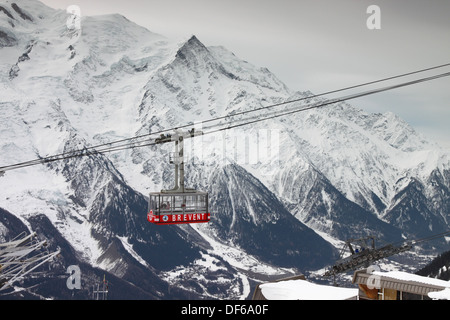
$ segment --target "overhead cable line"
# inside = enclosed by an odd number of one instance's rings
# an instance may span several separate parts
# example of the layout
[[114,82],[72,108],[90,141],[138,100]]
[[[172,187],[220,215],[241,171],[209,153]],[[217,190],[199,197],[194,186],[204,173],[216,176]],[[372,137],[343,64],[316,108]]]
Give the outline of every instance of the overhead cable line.
[[[192,124],[185,125],[176,127],[129,138],[72,151],[67,152],[47,157],[19,163],[7,166],[0,167],[0,175],[4,174],[5,171],[41,164],[72,158],[86,156],[96,154],[101,154],[128,149],[153,145],[157,144],[148,137],[167,132],[171,132],[177,129],[192,127]],[[260,115],[238,120],[234,120],[229,122],[216,124],[208,127],[211,131],[202,133],[203,135],[251,124],[292,114],[341,102],[390,90],[449,76],[450,72],[435,75],[402,83],[347,96],[310,104],[302,105],[303,108],[295,107],[288,110],[275,111],[265,115]],[[434,67],[420,70],[362,84],[296,99],[242,112],[202,121],[202,124],[233,117],[253,112],[259,111],[306,100],[329,94],[343,91],[385,81],[444,67],[450,65],[450,63]],[[148,138],[143,141],[136,141],[143,138]],[[220,126],[226,126],[221,128],[213,129]]]
[[[450,66],[450,63],[447,63],[419,70],[385,78],[360,84],[309,96],[283,102],[249,110],[242,111],[237,113],[225,115],[217,118],[213,118],[202,121],[202,125],[208,123],[233,117],[245,114],[264,110],[273,108],[284,105],[302,101],[309,99],[353,89],[386,81],[391,80],[424,72]],[[118,150],[123,150],[122,148],[126,146],[131,146],[131,141],[140,139],[155,135],[173,131],[176,129],[181,129],[192,126],[192,124],[186,124],[174,128],[157,131],[146,134],[97,145],[83,148],[79,150],[75,150],[55,155],[47,158],[51,158],[66,159],[72,157],[75,152],[82,155],[89,155],[90,150],[94,150],[94,153],[98,153],[98,148],[111,146],[111,151],[115,151],[112,145],[122,144],[117,146]],[[19,168],[26,166],[43,163],[44,158],[42,158],[15,164],[14,168]],[[6,166],[4,167],[0,167],[0,170],[11,170],[12,168],[7,168],[13,166]]]
[[410,242],[411,242],[411,244],[415,245],[422,242],[425,242],[437,239],[443,237],[447,236],[445,235],[450,235],[450,230],[448,230],[443,232],[435,234],[422,238],[410,241],[403,241],[403,243]]
[[251,124],[258,122],[276,118],[285,116],[317,108],[358,98],[370,95],[395,89],[440,78],[450,76],[450,72],[446,72],[446,73],[419,79],[399,84],[393,85],[386,87],[363,92],[339,98],[332,99],[327,101],[304,105],[304,108],[299,109],[297,108],[293,108],[289,110],[285,110],[281,113],[277,112],[273,112],[270,116],[263,118],[259,118],[262,116],[254,117],[254,120],[239,124],[233,125],[213,131],[215,132],[229,129]]
[[[408,76],[433,70],[450,66],[450,63],[447,63],[427,68],[394,76],[392,76],[368,82],[339,89],[329,91],[296,99],[286,101],[254,109],[242,111],[236,113],[223,116],[215,118],[211,118],[206,120],[202,120],[201,123],[204,124],[237,116],[269,109],[284,105],[302,101],[340,92],[358,88],[374,84],[396,79]],[[123,139],[98,145],[86,148],[90,149],[94,149],[105,146],[109,146],[120,143],[151,136],[168,132],[172,132],[177,129],[181,129],[191,127],[192,123],[179,126],[170,129],[166,129],[137,136]]]

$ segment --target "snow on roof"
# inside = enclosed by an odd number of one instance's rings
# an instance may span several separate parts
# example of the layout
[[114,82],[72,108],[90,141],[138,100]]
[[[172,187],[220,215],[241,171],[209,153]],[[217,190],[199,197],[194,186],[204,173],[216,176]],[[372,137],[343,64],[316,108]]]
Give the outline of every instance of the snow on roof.
[[[354,298],[358,296],[358,288],[344,288],[317,284],[304,280],[296,279],[298,280],[290,280],[260,284],[260,289],[264,297],[269,300],[342,300]],[[410,281],[444,287],[442,291],[431,292],[427,295],[432,299],[441,299],[450,300],[450,281],[426,277],[399,271],[383,272],[374,271],[373,274],[398,280],[405,281]]]
[[442,287],[445,288],[441,291],[429,292],[428,295],[431,299],[450,300],[450,281],[447,281],[408,273],[399,271],[384,272],[374,271],[373,274],[385,277],[387,277],[403,281],[409,281],[431,285]]
[[260,287],[261,291],[265,298],[269,300],[342,300],[354,298],[358,295],[358,289],[354,288],[343,288],[316,284],[303,280],[288,280],[284,281],[261,284]]
[[429,292],[428,295],[431,299],[448,300],[450,300],[450,287],[449,289],[448,287],[441,291],[431,292]]
[[450,281],[448,281],[422,276],[405,272],[397,271],[384,272],[378,271],[373,271],[373,274],[376,275],[382,276],[404,281],[412,281],[431,285],[440,286],[444,288],[450,288]]

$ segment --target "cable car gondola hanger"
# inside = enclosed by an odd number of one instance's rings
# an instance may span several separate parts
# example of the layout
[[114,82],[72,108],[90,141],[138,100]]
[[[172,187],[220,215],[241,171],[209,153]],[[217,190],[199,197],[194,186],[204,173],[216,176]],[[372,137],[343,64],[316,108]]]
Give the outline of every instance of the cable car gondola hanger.
[[210,214],[208,211],[208,193],[191,189],[185,187],[184,178],[184,138],[192,138],[196,136],[203,135],[203,131],[196,131],[193,129],[186,132],[177,129],[173,135],[161,135],[160,138],[155,139],[156,144],[175,142],[175,149],[174,156],[169,159],[170,163],[174,165],[174,188],[167,190],[162,190],[159,192],[151,192],[149,196],[147,220],[152,223],[158,225],[177,224],[204,223],[210,221]]

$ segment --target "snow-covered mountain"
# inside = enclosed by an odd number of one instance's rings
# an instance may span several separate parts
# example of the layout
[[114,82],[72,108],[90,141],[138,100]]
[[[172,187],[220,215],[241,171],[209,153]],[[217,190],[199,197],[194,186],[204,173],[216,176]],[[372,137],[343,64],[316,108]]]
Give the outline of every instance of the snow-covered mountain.
[[[61,261],[53,266],[53,283],[57,283],[63,297],[69,294],[61,275],[70,264],[80,264],[92,280],[104,271],[118,286],[124,286],[123,297],[156,298],[246,298],[257,281],[286,274],[318,270],[333,262],[337,255],[335,244],[348,238],[375,235],[386,241],[414,238],[446,230],[449,226],[450,164],[448,156],[394,114],[369,114],[345,102],[198,138],[187,142],[186,182],[188,186],[209,191],[211,223],[192,226],[155,226],[146,221],[146,194],[173,186],[173,173],[167,157],[173,146],[153,146],[122,151],[105,155],[95,154],[7,172],[0,180],[1,236],[7,240],[24,228],[35,229],[53,245],[67,250]],[[0,1],[0,106],[1,166],[12,164],[191,123],[201,127],[206,120],[308,96],[310,92],[296,92],[288,88],[267,69],[253,66],[222,47],[207,47],[195,36],[176,42],[142,28],[120,15],[82,17],[79,26],[71,24],[73,16],[62,10],[54,10],[35,0]],[[49,296],[58,297],[58,293],[52,290]]]

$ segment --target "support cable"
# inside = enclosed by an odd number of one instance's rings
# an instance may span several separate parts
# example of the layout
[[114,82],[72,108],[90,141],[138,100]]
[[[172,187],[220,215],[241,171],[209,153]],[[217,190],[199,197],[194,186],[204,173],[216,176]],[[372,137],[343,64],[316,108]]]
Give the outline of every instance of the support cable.
[[[125,139],[120,140],[95,146],[67,152],[47,157],[0,167],[0,176],[2,176],[6,171],[21,168],[67,159],[97,154],[101,154],[129,149],[154,145],[156,144],[150,137],[153,135],[160,134],[182,128],[188,127],[192,127],[192,124],[187,124],[182,126]],[[211,131],[203,133],[204,135],[213,133],[280,117],[337,103],[390,90],[408,86],[449,76],[450,72],[435,75],[389,86],[329,100],[304,105],[285,110],[277,111],[263,115],[259,115],[243,119],[212,125],[208,127]],[[244,111],[234,114],[207,120],[201,123],[207,123],[233,117],[235,116],[268,109],[314,98],[327,94],[334,93],[371,84],[389,80],[450,65],[449,63],[443,65],[404,74],[362,84],[311,96],[305,97],[251,110]],[[142,138],[146,138],[144,141],[138,141]]]

